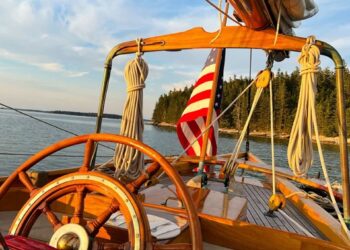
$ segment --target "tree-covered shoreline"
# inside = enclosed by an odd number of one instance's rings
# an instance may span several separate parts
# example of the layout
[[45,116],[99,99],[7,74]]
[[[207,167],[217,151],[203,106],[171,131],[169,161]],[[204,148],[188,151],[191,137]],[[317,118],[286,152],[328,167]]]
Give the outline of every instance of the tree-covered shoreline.
[[[274,77],[273,82],[275,133],[279,135],[289,134],[293,123],[299,97],[300,77],[298,68],[289,73],[277,71]],[[336,86],[335,81],[335,72],[327,68],[319,71],[316,101],[316,109],[320,134],[329,137],[337,136]],[[166,123],[175,124],[181,115],[191,94],[193,87],[186,87],[181,90],[173,90],[160,96],[154,108],[152,119],[155,124],[164,122]],[[241,130],[244,125],[247,115],[248,94],[244,94],[239,100],[220,120],[220,127],[228,129]],[[257,106],[250,125],[250,130],[255,133],[270,131],[269,118],[269,92],[266,88]],[[236,98],[241,91],[249,84],[249,80],[246,78],[234,76],[223,83],[224,87],[222,103],[222,110],[226,108],[232,100]],[[348,135],[350,135],[350,75],[349,68],[346,68],[344,76],[345,104],[347,117]],[[256,88],[252,86],[251,101],[254,96]]]

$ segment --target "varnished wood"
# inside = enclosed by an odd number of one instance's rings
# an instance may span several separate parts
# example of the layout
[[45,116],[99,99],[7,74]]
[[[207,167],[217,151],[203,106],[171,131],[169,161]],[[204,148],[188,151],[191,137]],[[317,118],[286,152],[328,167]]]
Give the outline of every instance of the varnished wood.
[[60,226],[61,228],[62,224],[61,222],[49,207],[47,204],[44,204],[42,211],[46,216],[51,225],[53,226],[55,232]]
[[[178,194],[186,208],[189,221],[189,225],[191,233],[191,240],[193,249],[202,249],[202,240],[200,232],[200,223],[193,204],[186,188],[180,176],[164,157],[152,148],[138,141],[123,136],[110,134],[89,134],[74,137],[63,140],[44,149],[31,157],[20,166],[17,169],[14,173],[10,175],[8,179],[4,182],[0,188],[0,198],[5,195],[11,185],[17,177],[19,172],[23,172],[28,170],[41,160],[58,151],[71,146],[85,143],[91,141],[99,142],[101,141],[119,143],[132,147],[147,155],[156,162],[158,162],[162,169],[167,175],[176,187]],[[148,225],[144,225],[145,235],[147,235],[146,229]],[[146,244],[150,241],[145,239]],[[79,181],[74,182],[79,185]],[[143,222],[147,224],[147,219]],[[26,215],[30,217],[30,214]]]
[[[212,83],[210,98],[208,106],[207,113],[205,120],[205,127],[208,128],[212,122],[212,119],[214,110],[214,106],[216,98],[217,85],[219,80],[221,68],[221,64],[223,66],[221,62],[223,58],[222,57],[223,50],[224,49],[221,48],[217,49],[217,54],[215,60],[215,68],[214,75]],[[202,171],[204,166],[204,161],[206,154],[207,156],[208,141],[209,137],[210,129],[207,129],[202,136],[202,143],[200,153],[200,163],[203,165],[199,165],[198,168],[199,171]],[[221,28],[225,27],[227,22],[227,16],[225,15],[223,20],[221,24]],[[230,4],[226,3],[225,12],[226,13],[228,13],[229,5]],[[200,178],[199,183],[201,183],[201,179]],[[212,42],[214,41],[213,39]],[[223,68],[222,71],[223,73]]]
[[91,221],[88,222],[86,227],[90,235],[90,236],[94,237],[102,226],[103,226],[112,214],[118,211],[119,207],[119,204],[114,198],[111,202],[110,206],[104,211],[95,219]]
[[22,186],[23,187],[15,187],[11,188],[8,192],[7,191],[0,201],[0,211],[17,211],[23,206],[30,196],[28,190]]
[[94,141],[92,139],[88,139],[85,145],[85,147],[83,163],[79,171],[86,172],[90,167],[91,158],[94,150]]
[[[216,36],[217,32],[207,32],[201,27],[194,28],[187,31],[143,39],[142,52],[163,51],[179,50],[188,49],[213,48],[248,48],[270,50],[278,50],[301,51],[302,46],[306,43],[306,39],[294,36],[279,35],[278,41],[274,46],[275,30],[273,29],[268,29],[257,31],[245,27],[237,26],[226,26],[221,29],[220,35],[214,42],[210,43]],[[111,65],[112,60],[116,55],[128,54],[137,52],[137,45],[135,41],[130,41],[119,44],[112,49],[109,53],[106,60],[106,65]],[[319,47],[323,45],[318,42]]]
[[281,231],[244,222],[221,219],[217,219],[216,217],[206,216],[200,215],[200,218],[203,230],[203,237],[207,242],[224,247],[237,250],[267,250],[265,249],[274,250],[303,250],[307,249],[318,250],[335,250],[348,249],[347,245],[344,245],[316,239],[295,234]]
[[19,179],[26,188],[27,188],[30,193],[34,191],[35,188],[30,179],[26,173],[22,171],[21,170],[18,174]]
[[72,219],[71,220],[72,223],[80,224],[82,222],[84,209],[84,204],[86,193],[85,187],[83,186],[77,186],[76,191],[75,207]]
[[144,173],[141,174],[137,179],[132,182],[127,184],[127,187],[131,192],[136,193],[137,193],[141,186],[147,181],[160,170],[160,166],[157,162],[153,162],[150,166],[148,166]]
[[177,243],[173,244],[155,244],[154,248],[152,249],[157,250],[188,250],[192,249],[192,248],[191,244],[185,243]]
[[[310,220],[311,220],[316,227],[328,238],[332,241],[350,246],[350,241],[345,234],[342,229],[340,223],[327,212],[312,200],[300,195],[296,194],[290,197],[289,199],[299,210],[303,214]],[[301,190],[297,188],[288,181],[281,178],[277,176],[277,188],[286,196],[287,196],[293,193],[300,192]]]
[[[328,189],[324,186],[305,178],[295,176],[290,173],[288,173],[287,169],[278,168],[278,169],[275,174],[280,177],[281,177],[298,182],[307,186],[314,187],[314,188],[328,192]],[[239,168],[255,172],[263,173],[271,176],[272,174],[271,166],[269,166],[264,163],[259,163],[247,161],[237,161],[239,162],[238,167]],[[335,196],[338,201],[342,201],[342,194],[336,191],[333,191],[333,192]]]

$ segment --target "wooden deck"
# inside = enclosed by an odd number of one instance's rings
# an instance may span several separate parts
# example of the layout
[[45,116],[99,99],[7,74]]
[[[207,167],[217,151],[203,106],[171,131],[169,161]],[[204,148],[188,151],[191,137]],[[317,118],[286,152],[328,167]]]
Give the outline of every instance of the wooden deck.
[[[229,194],[231,200],[240,196],[248,200],[248,207],[246,215],[246,219],[249,223],[263,226],[289,232],[296,233],[302,235],[307,235],[300,228],[288,219],[284,217],[281,213],[275,212],[276,217],[271,217],[264,215],[268,210],[268,201],[272,193],[270,187],[266,187],[262,182],[254,178],[244,178],[241,184],[242,177],[236,177],[235,191],[233,194]],[[327,240],[325,236],[302,214],[298,210],[288,199],[286,207],[283,211],[316,238]],[[209,181],[207,187],[208,189],[217,191],[216,196],[218,196],[218,191],[222,194],[225,190],[223,183],[213,181]],[[151,202],[159,203],[159,200],[166,200],[164,198],[172,195],[164,190],[158,190],[155,200],[151,200]],[[219,210],[223,208],[222,202],[210,202],[210,206],[218,206]],[[210,211],[200,210],[202,212],[218,216],[220,217],[220,213],[216,214],[212,214],[213,211],[218,212],[212,207]],[[188,181],[189,177],[184,177],[184,182]],[[164,185],[169,184],[168,181],[163,181]],[[208,202],[209,195],[204,202]]]
[[[301,229],[292,222],[286,218],[279,212],[275,212],[275,217],[270,217],[265,215],[266,211],[268,211],[268,207],[267,203],[269,198],[271,195],[271,190],[266,188],[248,184],[240,184],[243,188],[243,195],[248,199],[248,205],[247,218],[250,223],[264,226],[281,230],[295,233],[303,235],[306,235]],[[290,201],[287,200],[287,204],[284,212],[296,221],[314,236],[321,239],[325,239],[325,237],[310,223],[308,219],[299,212]]]

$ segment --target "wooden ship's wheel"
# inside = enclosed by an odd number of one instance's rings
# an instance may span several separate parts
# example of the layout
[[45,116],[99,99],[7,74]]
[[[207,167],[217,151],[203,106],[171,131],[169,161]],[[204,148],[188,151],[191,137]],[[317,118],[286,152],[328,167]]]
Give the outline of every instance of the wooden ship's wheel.
[[[27,237],[40,215],[44,215],[52,226],[54,232],[50,241],[51,246],[61,249],[89,249],[93,248],[100,249],[110,248],[133,249],[162,249],[163,245],[159,245],[152,241],[148,220],[144,209],[134,193],[135,189],[126,186],[119,181],[101,173],[89,171],[89,167],[95,143],[100,142],[110,142],[124,144],[137,149],[149,157],[162,168],[176,188],[178,196],[186,208],[190,232],[191,244],[180,244],[184,249],[202,249],[202,241],[199,220],[189,194],[181,178],[174,168],[169,164],[165,158],[152,148],[138,141],[123,136],[107,134],[90,134],[66,139],[48,147],[30,158],[18,168],[13,173],[0,188],[0,199],[5,195],[15,180],[20,180],[30,193],[30,198],[19,211],[9,230],[10,235]],[[85,143],[85,150],[83,163],[77,172],[63,176],[50,182],[41,188],[35,188],[27,175],[26,171],[48,156],[65,148]],[[128,236],[126,242],[112,242],[104,243],[97,240],[96,235],[111,215],[117,211],[121,212],[127,224]],[[109,205],[92,220],[84,220],[84,200],[87,194],[99,194],[110,201]],[[73,213],[67,222],[62,222],[53,211],[51,205],[60,198],[70,193],[76,196]],[[167,245],[166,249],[172,246]]]

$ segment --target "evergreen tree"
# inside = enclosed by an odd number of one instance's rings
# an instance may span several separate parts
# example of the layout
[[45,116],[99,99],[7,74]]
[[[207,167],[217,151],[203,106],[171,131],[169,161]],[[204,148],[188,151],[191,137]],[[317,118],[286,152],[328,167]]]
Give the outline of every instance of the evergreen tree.
[[[297,68],[289,74],[278,70],[273,80],[274,111],[275,125],[275,129],[276,133],[289,133],[293,123],[299,97],[300,81],[299,69]],[[318,75],[318,82],[316,98],[316,109],[320,134],[327,136],[337,136],[337,115],[335,73],[327,68],[320,71]],[[155,106],[152,118],[155,123],[166,122],[175,124],[180,117],[192,92],[193,87],[186,87],[182,90],[173,90],[166,94],[160,96]],[[220,121],[220,127],[241,130],[247,118],[247,111],[248,95],[244,94],[236,103],[231,110],[224,114]],[[265,89],[263,94],[255,111],[250,125],[251,131],[263,131],[265,132],[270,130],[269,115],[269,90]],[[225,109],[243,90],[249,83],[248,78],[234,76],[224,83],[222,105],[221,110]],[[350,70],[346,67],[344,77],[345,102],[347,118],[348,134],[350,135]],[[251,92],[251,102],[257,88],[252,87]]]

